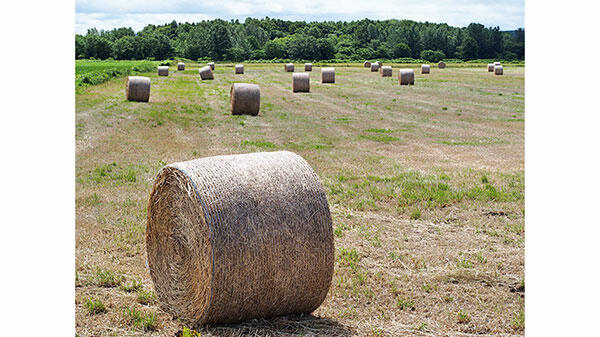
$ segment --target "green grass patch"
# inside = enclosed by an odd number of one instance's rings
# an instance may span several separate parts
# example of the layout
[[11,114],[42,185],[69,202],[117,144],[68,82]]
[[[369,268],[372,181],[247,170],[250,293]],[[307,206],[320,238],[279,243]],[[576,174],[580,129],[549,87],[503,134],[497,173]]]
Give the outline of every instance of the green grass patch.
[[84,307],[86,308],[90,315],[93,315],[106,312],[106,309],[104,304],[99,300],[94,300],[86,298],[85,300],[84,298]]
[[116,273],[110,270],[106,270],[98,269],[96,272],[94,280],[97,285],[101,287],[117,287],[121,285],[125,279],[123,275]]
[[156,312],[145,312],[138,310],[135,306],[130,308],[125,308],[124,312],[124,316],[131,325],[144,331],[152,331],[156,329],[157,320],[157,316],[158,316]]
[[76,60],[75,71],[75,83],[76,87],[80,87],[88,85],[94,85],[102,83],[116,77],[155,71],[159,62],[143,61],[110,61],[88,60]]
[[400,138],[386,134],[385,134],[375,133],[377,134],[373,134],[359,135],[359,139],[364,139],[372,141],[385,143],[389,143],[401,140]]
[[279,147],[277,145],[273,143],[268,141],[256,140],[253,141],[249,140],[244,140],[242,141],[241,141],[240,145],[244,147],[254,147],[264,149],[275,149]]

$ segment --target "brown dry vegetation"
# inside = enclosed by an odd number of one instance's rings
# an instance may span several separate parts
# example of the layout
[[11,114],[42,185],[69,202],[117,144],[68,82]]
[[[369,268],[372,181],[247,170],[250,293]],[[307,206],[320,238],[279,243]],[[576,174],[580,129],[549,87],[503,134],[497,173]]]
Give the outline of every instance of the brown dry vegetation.
[[[172,336],[184,327],[160,310],[152,292],[152,283],[145,265],[144,241],[146,204],[155,174],[166,163],[214,155],[285,149],[301,154],[319,175],[328,193],[335,233],[336,263],[332,284],[325,302],[312,315],[249,321],[242,324],[199,328],[204,336],[342,335],[379,336],[416,335],[523,335],[524,296],[524,68],[507,66],[502,77],[487,72],[486,66],[439,69],[433,66],[430,75],[415,74],[415,86],[398,86],[396,64],[393,78],[383,78],[358,64],[351,67],[336,66],[336,84],[320,84],[320,66],[313,66],[310,93],[291,93],[291,73],[284,73],[282,65],[247,65],[243,75],[233,75],[233,65],[216,65],[215,81],[200,81],[197,71],[201,65],[188,63],[184,72],[171,67],[168,78],[151,74],[152,88],[149,104],[125,101],[125,80],[120,78],[76,92],[76,330],[79,336]],[[259,117],[229,115],[229,88],[234,81],[261,85],[261,109]]]

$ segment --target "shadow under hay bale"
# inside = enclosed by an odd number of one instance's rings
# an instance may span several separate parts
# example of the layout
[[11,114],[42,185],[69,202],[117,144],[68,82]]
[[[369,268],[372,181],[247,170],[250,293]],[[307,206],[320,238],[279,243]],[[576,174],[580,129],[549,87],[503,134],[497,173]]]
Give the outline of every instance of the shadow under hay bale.
[[185,70],[185,64],[181,62],[180,61],[177,65],[177,69],[178,71],[182,71]]
[[235,65],[235,74],[244,74],[244,65],[242,64],[237,64],[239,65]]
[[321,75],[322,84],[323,83],[335,83],[335,69],[331,67],[329,68],[322,68]]
[[281,151],[210,157],[171,164],[162,168],[156,177],[148,204],[146,247],[151,276],[161,307],[175,317],[190,325],[197,325],[238,322],[250,319],[312,312],[321,305],[330,287],[334,264],[334,248],[332,222],[326,195],[317,175],[303,158],[291,152]]
[[158,69],[158,75],[161,76],[168,76],[169,68],[168,66],[159,66]]
[[294,73],[292,79],[292,91],[295,92],[310,92],[310,78],[308,73]]
[[414,85],[415,74],[413,69],[400,69],[398,73],[399,84],[402,85]]
[[127,100],[131,101],[148,102],[149,100],[150,91],[151,83],[150,78],[146,77],[138,76],[128,76],[126,84],[126,96]]
[[230,94],[231,111],[233,115],[239,115],[246,114],[254,116],[258,115],[260,108],[260,85],[244,83],[235,83],[231,85]]
[[201,78],[201,80],[213,80],[214,78],[214,76],[210,66],[206,66],[204,67],[199,69],[199,73]]

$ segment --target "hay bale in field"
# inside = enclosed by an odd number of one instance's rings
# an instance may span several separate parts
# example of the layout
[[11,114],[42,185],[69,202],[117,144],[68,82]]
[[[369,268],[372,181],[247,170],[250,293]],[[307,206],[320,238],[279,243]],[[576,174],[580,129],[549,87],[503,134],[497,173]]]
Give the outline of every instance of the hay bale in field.
[[400,69],[398,74],[399,84],[402,85],[414,85],[414,82],[415,74],[413,69]]
[[305,71],[312,71],[312,65],[313,67],[312,63],[305,63],[304,68]]
[[503,66],[499,65],[500,66],[494,66],[494,74],[497,75],[503,75]]
[[177,65],[177,69],[178,71],[182,71],[185,70],[185,64],[181,62],[180,61]]
[[322,84],[323,83],[335,83],[335,69],[331,67],[329,68],[322,68],[321,75]]
[[489,63],[487,66],[488,73],[489,72],[493,72],[494,70],[494,66],[496,66],[492,63]]
[[446,63],[442,61],[441,60],[438,64],[438,68],[443,69],[446,67]]
[[235,65],[235,74],[244,74],[244,65],[242,64],[237,64],[239,65]]
[[430,65],[426,64],[422,64],[421,67],[421,74],[429,74],[430,72]]
[[150,273],[161,307],[167,312],[189,325],[237,322],[248,319],[311,312],[320,306],[326,296],[331,283],[334,266],[334,246],[331,217],[325,192],[316,174],[303,158],[291,152],[281,151],[210,157],[170,164],[161,169],[155,179],[148,203],[147,215],[146,246]]
[[494,62],[494,66],[500,66],[501,64],[501,62]]
[[370,70],[371,68],[371,72],[377,72],[379,69],[379,64],[377,63],[371,63]]
[[150,78],[146,77],[138,76],[128,76],[126,84],[126,96],[127,100],[131,101],[148,102],[149,100],[150,91],[151,83]]
[[310,92],[310,78],[308,73],[294,73],[293,75],[292,88],[293,92]]
[[294,64],[292,63],[288,63],[284,65],[284,70],[287,72],[294,72]]
[[371,62],[367,61],[365,61],[363,65],[365,68],[370,68],[371,66]]
[[213,80],[214,78],[214,76],[210,66],[206,66],[204,67],[199,69],[199,73],[201,78],[201,80]]
[[169,67],[167,66],[159,66],[158,69],[158,75],[161,76],[168,76]]
[[207,62],[207,67],[208,65],[211,69],[212,70],[216,69],[215,68],[215,63],[213,62],[209,62],[208,64]]
[[246,114],[254,116],[258,115],[260,107],[260,85],[244,83],[235,83],[231,85],[230,94],[231,111],[233,115],[239,115]]
[[380,70],[382,66],[383,68],[383,63],[380,61],[375,62],[378,64],[379,68]]
[[392,75],[392,67],[390,66],[383,66],[381,72],[381,76],[384,77],[391,77]]

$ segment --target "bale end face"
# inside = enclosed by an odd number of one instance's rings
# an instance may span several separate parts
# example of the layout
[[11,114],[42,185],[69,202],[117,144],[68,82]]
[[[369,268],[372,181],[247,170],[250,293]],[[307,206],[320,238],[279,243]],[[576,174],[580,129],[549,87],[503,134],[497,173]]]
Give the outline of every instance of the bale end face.
[[159,66],[158,69],[158,75],[161,76],[168,76],[169,67],[167,66]]
[[150,88],[151,83],[150,78],[146,77],[138,76],[128,76],[126,83],[126,97],[128,101],[149,102]]
[[497,75],[503,75],[503,66],[499,65],[501,66],[494,66],[494,74]]
[[323,83],[335,83],[335,69],[333,68],[322,68],[321,76],[322,82]]
[[414,85],[414,80],[415,76],[414,71],[413,69],[400,69],[398,74],[399,84],[402,85]]
[[214,78],[214,76],[210,66],[206,66],[204,67],[199,69],[199,73],[201,78],[201,80],[213,80]]
[[294,73],[292,79],[292,88],[293,92],[310,92],[310,78],[308,73]]
[[441,60],[438,64],[438,68],[443,69],[446,67],[446,63],[442,61]]
[[243,83],[235,83],[231,85],[230,94],[231,111],[233,115],[239,115],[246,114],[254,116],[258,115],[260,107],[260,85]]
[[421,74],[429,74],[430,72],[430,65],[422,65],[421,68]]
[[236,65],[235,66],[235,74],[244,74],[244,65],[240,64]]
[[304,68],[305,71],[312,71],[312,65],[313,67],[312,63],[305,63]]
[[381,76],[384,77],[391,77],[392,75],[392,67],[390,66],[383,66],[381,69]]
[[177,64],[177,69],[178,71],[182,71],[185,70],[185,64],[180,62],[180,63]]
[[287,72],[294,72],[294,64],[292,63],[288,63],[284,65],[284,70]]

